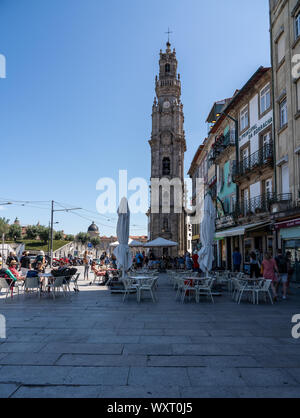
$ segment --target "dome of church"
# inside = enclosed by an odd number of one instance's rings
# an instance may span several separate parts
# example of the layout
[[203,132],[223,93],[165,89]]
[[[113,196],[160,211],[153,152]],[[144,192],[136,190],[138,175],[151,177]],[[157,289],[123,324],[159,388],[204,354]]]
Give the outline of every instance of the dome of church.
[[95,223],[94,222],[89,226],[88,231],[88,233],[99,233],[99,229]]

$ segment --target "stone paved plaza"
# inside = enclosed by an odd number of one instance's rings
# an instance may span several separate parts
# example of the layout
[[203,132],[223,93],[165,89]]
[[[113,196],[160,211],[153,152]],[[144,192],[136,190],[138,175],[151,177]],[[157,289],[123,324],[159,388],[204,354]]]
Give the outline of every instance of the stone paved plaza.
[[138,305],[134,294],[123,305],[121,295],[113,295],[105,288],[97,286],[88,286],[86,282],[80,281],[80,293],[54,300],[44,296],[40,302],[35,296],[20,297],[6,303],[2,295],[0,301],[0,313],[7,317],[7,339],[0,342],[0,397],[83,397],[138,398],[164,397],[169,398],[232,397],[300,397],[300,341],[291,338],[291,317],[300,312],[300,289],[294,289],[289,301],[257,306],[245,303],[238,306],[226,295],[215,300],[215,305],[203,300],[199,305],[189,301],[184,305],[175,301],[175,294],[166,275],[161,275],[158,292],[159,302],[155,305],[149,299]]

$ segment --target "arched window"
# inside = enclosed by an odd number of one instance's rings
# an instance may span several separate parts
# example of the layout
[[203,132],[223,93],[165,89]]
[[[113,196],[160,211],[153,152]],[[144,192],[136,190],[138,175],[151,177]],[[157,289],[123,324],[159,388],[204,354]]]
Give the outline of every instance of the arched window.
[[169,158],[164,158],[163,161],[163,175],[165,176],[169,176],[171,173],[171,163]]
[[165,67],[165,71],[166,73],[170,73],[170,64],[166,64]]

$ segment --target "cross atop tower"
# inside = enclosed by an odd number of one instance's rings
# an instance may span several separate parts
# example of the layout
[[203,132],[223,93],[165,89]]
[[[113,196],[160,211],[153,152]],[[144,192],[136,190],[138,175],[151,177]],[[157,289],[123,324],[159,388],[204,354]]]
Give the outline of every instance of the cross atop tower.
[[168,34],[168,44],[170,44],[170,34],[174,33],[171,31],[170,31],[169,27],[167,32],[164,33]]

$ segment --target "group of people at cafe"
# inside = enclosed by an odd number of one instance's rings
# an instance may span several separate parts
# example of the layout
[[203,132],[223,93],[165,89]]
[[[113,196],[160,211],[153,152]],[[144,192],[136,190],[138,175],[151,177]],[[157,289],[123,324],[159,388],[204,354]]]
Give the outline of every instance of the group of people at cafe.
[[6,260],[7,268],[4,268],[2,264],[0,272],[2,278],[3,277],[6,279],[7,283],[13,287],[17,281],[24,281],[28,277],[33,277],[45,273],[46,261],[44,252],[41,250],[33,262],[32,262],[29,256],[29,251],[24,251],[20,260],[18,258],[14,252],[10,252]]
[[[274,258],[270,252],[266,252],[262,261],[257,252],[253,251],[250,254],[250,278],[258,279],[262,278],[265,280],[271,280],[271,287],[273,294],[274,301],[278,300],[279,289],[282,285],[282,299],[286,301],[290,286],[290,282],[294,272],[291,259],[291,253],[289,252],[284,253],[280,248]],[[233,254],[233,272],[241,272],[242,257],[237,247]]]

